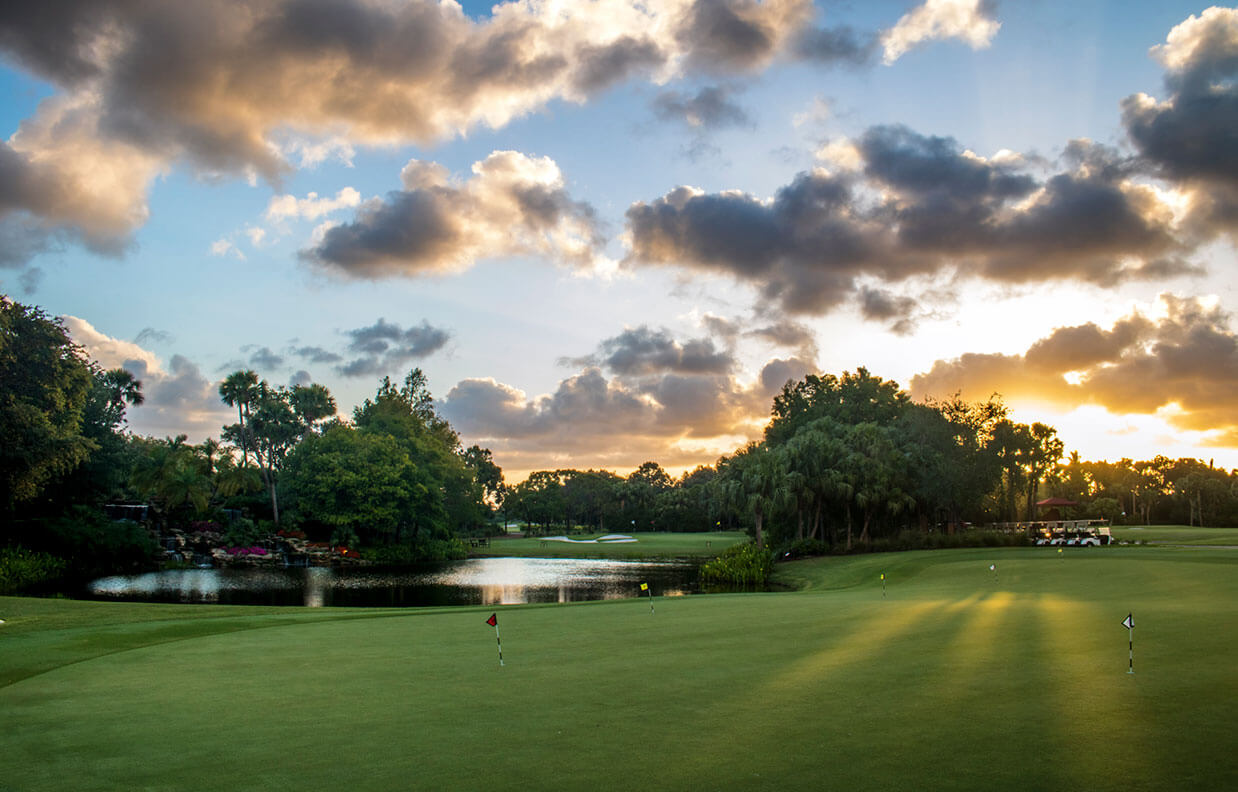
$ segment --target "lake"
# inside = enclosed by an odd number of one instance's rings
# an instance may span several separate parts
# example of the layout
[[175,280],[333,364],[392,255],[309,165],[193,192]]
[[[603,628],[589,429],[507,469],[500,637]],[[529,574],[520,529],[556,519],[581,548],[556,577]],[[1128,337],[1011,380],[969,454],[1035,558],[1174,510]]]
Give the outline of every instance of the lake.
[[89,584],[83,595],[89,599],[186,603],[375,607],[511,604],[617,599],[641,596],[640,583],[647,583],[654,596],[677,596],[699,592],[697,564],[686,562],[540,558],[479,558],[450,563],[427,570],[385,570],[361,567],[343,568],[244,568],[168,570],[137,575],[104,577]]

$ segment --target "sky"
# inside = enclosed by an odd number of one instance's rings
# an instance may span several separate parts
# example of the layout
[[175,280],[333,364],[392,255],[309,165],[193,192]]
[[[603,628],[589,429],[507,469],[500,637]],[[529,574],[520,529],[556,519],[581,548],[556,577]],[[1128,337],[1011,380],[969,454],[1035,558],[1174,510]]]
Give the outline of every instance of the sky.
[[1017,422],[1047,421],[1084,460],[1189,456],[1238,468],[1238,332],[1234,266],[1238,229],[1238,9],[1183,2],[684,0],[529,0],[497,4],[425,0],[61,0],[0,7],[0,292],[61,318],[76,342],[104,367],[124,366],[142,380],[146,403],[129,411],[130,430],[152,436],[214,437],[236,414],[218,398],[220,380],[249,367],[273,385],[323,383],[346,418],[387,377],[422,368],[438,406],[467,444],[488,446],[510,482],[538,469],[605,468],[624,473],[651,459],[675,473],[713,462],[760,435],[774,396],[788,379],[866,368],[922,399],[1002,397]]

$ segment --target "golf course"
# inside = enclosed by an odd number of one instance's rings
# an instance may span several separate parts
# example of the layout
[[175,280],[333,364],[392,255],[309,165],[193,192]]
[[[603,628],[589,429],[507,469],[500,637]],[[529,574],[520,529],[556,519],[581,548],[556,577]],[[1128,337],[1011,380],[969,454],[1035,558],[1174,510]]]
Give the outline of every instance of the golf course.
[[[794,591],[659,598],[652,613],[648,599],[498,608],[504,664],[500,666],[490,608],[360,609],[185,606],[0,597],[0,790],[339,790],[448,789],[727,790],[822,789],[855,790],[1220,790],[1238,788],[1238,663],[1238,551],[1221,547],[1126,546],[1103,548],[1010,548],[893,553],[813,559],[778,565],[779,582]],[[1134,673],[1129,673],[1127,614],[1133,614]]]

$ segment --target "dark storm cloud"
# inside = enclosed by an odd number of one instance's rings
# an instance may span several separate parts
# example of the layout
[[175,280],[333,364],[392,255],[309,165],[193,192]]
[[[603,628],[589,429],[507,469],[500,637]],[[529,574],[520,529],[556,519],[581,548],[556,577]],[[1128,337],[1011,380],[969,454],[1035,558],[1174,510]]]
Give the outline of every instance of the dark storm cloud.
[[902,126],[870,128],[853,145],[862,169],[858,173],[817,170],[800,174],[769,201],[738,192],[708,194],[683,186],[654,201],[632,204],[626,215],[631,247],[625,265],[655,264],[726,273],[756,286],[766,305],[795,313],[822,313],[851,300],[870,318],[895,321],[895,329],[908,330],[913,304],[882,289],[865,291],[856,280],[863,277],[894,285],[912,276],[951,272],[1008,284],[1073,279],[1107,286],[1133,279],[1155,279],[1199,271],[1186,259],[1192,248],[1175,227],[1172,213],[1153,189],[1128,178],[1135,169],[1112,150],[1077,140],[1068,146],[1063,160],[1068,169],[1041,181],[1026,172],[1027,162],[1013,154],[990,160],[968,153],[952,138],[924,136]]
[[415,360],[423,359],[443,348],[451,338],[447,331],[432,326],[427,322],[406,329],[381,317],[374,325],[345,331],[345,335],[351,338],[347,350],[357,356],[351,360],[338,366],[337,371],[346,377],[376,376],[388,374]]
[[1150,318],[1135,312],[1106,329],[1090,324],[1060,328],[1019,355],[966,355],[950,361],[937,361],[928,372],[912,377],[911,392],[917,397],[947,397],[959,390],[966,399],[982,399],[997,391],[1009,400],[1035,400],[1070,408],[1083,404],[1100,405],[1115,414],[1153,414],[1170,407],[1166,420],[1182,429],[1213,433],[1213,443],[1228,445],[1238,444],[1238,338],[1229,314],[1199,299],[1162,295],[1164,317]]

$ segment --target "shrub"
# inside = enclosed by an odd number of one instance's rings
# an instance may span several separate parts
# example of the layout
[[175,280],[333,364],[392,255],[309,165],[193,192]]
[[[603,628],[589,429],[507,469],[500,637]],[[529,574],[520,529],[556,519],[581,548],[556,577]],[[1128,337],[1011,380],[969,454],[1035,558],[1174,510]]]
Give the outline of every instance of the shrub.
[[267,533],[263,529],[248,518],[241,518],[232,522],[225,531],[223,539],[228,547],[248,547],[256,545],[266,537]]
[[830,549],[829,545],[819,540],[811,539],[802,539],[780,549],[776,554],[781,559],[793,559],[827,555]]
[[65,573],[66,565],[64,560],[48,554],[28,551],[18,547],[0,548],[0,594],[20,593],[24,590],[57,581]]
[[329,540],[331,545],[339,547],[345,547],[349,548],[358,546],[360,542],[356,532],[350,527],[343,526],[335,528]]
[[704,564],[701,569],[701,580],[706,583],[763,586],[772,571],[772,554],[767,550],[758,547],[751,542],[730,547],[715,559]]
[[129,571],[153,567],[159,550],[157,543],[146,529],[137,523],[128,520],[112,521],[98,511],[82,506],[75,506],[65,515],[47,524],[38,549],[67,560],[69,574],[85,577]]
[[463,542],[457,538],[449,539],[433,539],[421,542],[415,545],[396,545],[368,548],[362,551],[361,557],[380,565],[399,566],[428,563],[436,563],[467,558],[467,550]]

